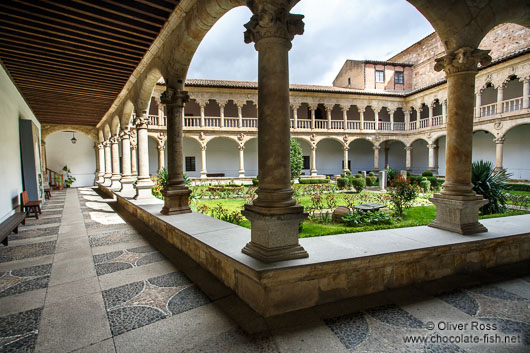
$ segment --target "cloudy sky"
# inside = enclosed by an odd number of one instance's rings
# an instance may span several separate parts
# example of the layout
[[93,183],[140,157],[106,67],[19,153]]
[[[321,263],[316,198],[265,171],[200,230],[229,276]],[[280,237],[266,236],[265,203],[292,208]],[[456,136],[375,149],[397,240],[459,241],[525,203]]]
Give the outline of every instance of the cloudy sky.
[[[404,0],[301,0],[291,12],[305,15],[305,34],[295,37],[290,54],[290,83],[330,85],[346,59],[363,59],[386,60],[434,31],[428,22],[414,7]],[[252,13],[244,6],[233,9],[220,19],[207,34],[195,54],[188,73],[189,78],[244,80],[257,81],[257,53],[252,44],[245,44],[243,40],[244,25],[249,19]]]

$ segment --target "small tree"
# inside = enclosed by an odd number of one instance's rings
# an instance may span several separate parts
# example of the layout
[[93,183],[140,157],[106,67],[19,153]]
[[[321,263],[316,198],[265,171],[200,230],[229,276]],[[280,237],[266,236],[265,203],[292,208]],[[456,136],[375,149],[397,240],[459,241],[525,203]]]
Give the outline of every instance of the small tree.
[[297,178],[300,176],[303,165],[303,161],[302,150],[300,145],[294,138],[290,138],[290,158],[291,178],[292,180]]
[[398,216],[402,216],[404,209],[408,208],[412,205],[412,201],[416,198],[417,192],[413,185],[412,186],[409,179],[405,179],[402,175],[398,174],[395,177],[391,185],[393,189],[390,193],[390,200],[394,206],[396,212]]

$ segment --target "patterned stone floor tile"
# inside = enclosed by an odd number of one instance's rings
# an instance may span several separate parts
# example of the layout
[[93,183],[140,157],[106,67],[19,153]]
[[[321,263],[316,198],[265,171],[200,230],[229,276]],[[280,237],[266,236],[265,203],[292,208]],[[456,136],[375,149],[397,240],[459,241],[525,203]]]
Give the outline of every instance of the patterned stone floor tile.
[[93,235],[88,234],[89,243],[91,247],[96,247],[115,244],[134,240],[143,239],[143,237],[132,228],[123,228],[123,230],[115,230],[110,232],[106,232]]
[[0,248],[0,262],[6,262],[40,256],[46,255],[50,255],[54,253],[56,245],[56,240],[43,242],[23,245],[11,247],[4,247]]
[[10,240],[17,240],[35,238],[46,236],[57,235],[59,231],[59,226],[53,226],[55,227],[44,228],[29,230],[19,230],[18,234],[11,234],[9,237]]
[[33,352],[34,350],[38,334],[38,327],[41,315],[42,308],[30,310],[2,317],[0,317],[0,352]]
[[45,218],[39,217],[39,219],[31,218],[26,218],[26,222],[25,226],[40,225],[49,224],[60,223],[61,221],[61,217],[47,218]]
[[270,336],[263,334],[250,335],[238,328],[234,328],[215,337],[208,339],[189,349],[181,351],[182,353],[187,352],[194,353],[205,352],[228,353],[268,353],[279,352],[279,349],[272,338]]
[[179,271],[110,289],[102,292],[103,297],[112,333],[114,336],[155,322],[165,318],[209,303],[209,299]]
[[93,256],[97,274],[98,276],[126,269],[141,266],[160,261],[166,259],[163,255],[156,251],[156,249],[150,246],[144,246],[135,248],[112,252]]
[[0,297],[19,294],[29,291],[43,288],[47,288],[51,272],[52,263],[49,264],[41,265],[18,269],[0,273]]

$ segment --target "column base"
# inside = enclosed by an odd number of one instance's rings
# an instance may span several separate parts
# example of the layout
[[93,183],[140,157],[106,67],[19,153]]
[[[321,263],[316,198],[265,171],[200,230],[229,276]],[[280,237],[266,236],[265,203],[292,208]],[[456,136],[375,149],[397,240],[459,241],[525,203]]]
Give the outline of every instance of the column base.
[[111,176],[104,176],[104,180],[102,185],[108,187],[112,184]]
[[487,228],[478,222],[479,209],[490,201],[481,198],[473,200],[459,200],[451,198],[447,198],[439,194],[435,194],[432,198],[428,199],[436,206],[436,219],[429,224],[429,226],[465,235],[483,232],[487,232]]
[[120,179],[122,178],[118,175],[119,176],[115,176],[111,177],[111,185],[108,187],[112,190],[115,191],[121,190],[121,184]]
[[307,213],[303,211],[303,207],[299,205],[282,208],[271,208],[269,211],[267,208],[250,205],[245,205],[245,209],[242,213],[251,223],[251,240],[242,250],[243,253],[266,263],[296,259],[305,258],[309,256],[305,250],[299,243],[298,237],[299,231],[299,225],[308,217]]
[[238,177],[241,178],[245,178],[245,172],[240,170],[238,174]]
[[311,170],[310,172],[310,176],[317,176],[317,170]]
[[96,182],[96,183],[101,184],[102,184],[106,181],[105,180],[104,176],[98,176]]
[[164,206],[160,212],[165,215],[171,215],[188,213],[192,212],[189,206],[189,195],[191,194],[191,190],[185,187],[181,189],[175,189],[163,190],[162,194],[164,197]]
[[200,177],[202,179],[207,178],[207,173],[205,172],[201,172]]
[[129,192],[134,192],[134,181],[132,178],[128,177],[127,178],[123,178],[119,181],[121,182],[121,187],[120,192],[124,193]]
[[149,177],[146,179],[141,179],[137,180],[134,186],[136,190],[136,194],[134,198],[136,200],[150,199],[155,197],[152,194],[152,187],[154,186]]

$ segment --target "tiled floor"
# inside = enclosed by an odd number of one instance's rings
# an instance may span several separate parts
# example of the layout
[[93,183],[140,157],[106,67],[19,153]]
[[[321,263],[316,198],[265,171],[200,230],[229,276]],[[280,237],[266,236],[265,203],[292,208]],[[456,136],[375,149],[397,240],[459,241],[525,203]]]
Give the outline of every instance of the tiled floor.
[[[530,270],[528,264],[490,272],[457,276],[415,287],[386,292],[265,319],[256,314],[223,285],[177,250],[163,241],[132,216],[118,209],[113,201],[102,197],[90,187],[53,192],[51,202],[47,202],[39,220],[29,219],[17,235],[11,235],[9,247],[0,247],[0,352],[280,352],[530,352]],[[471,339],[480,339],[479,343],[466,343]]]

